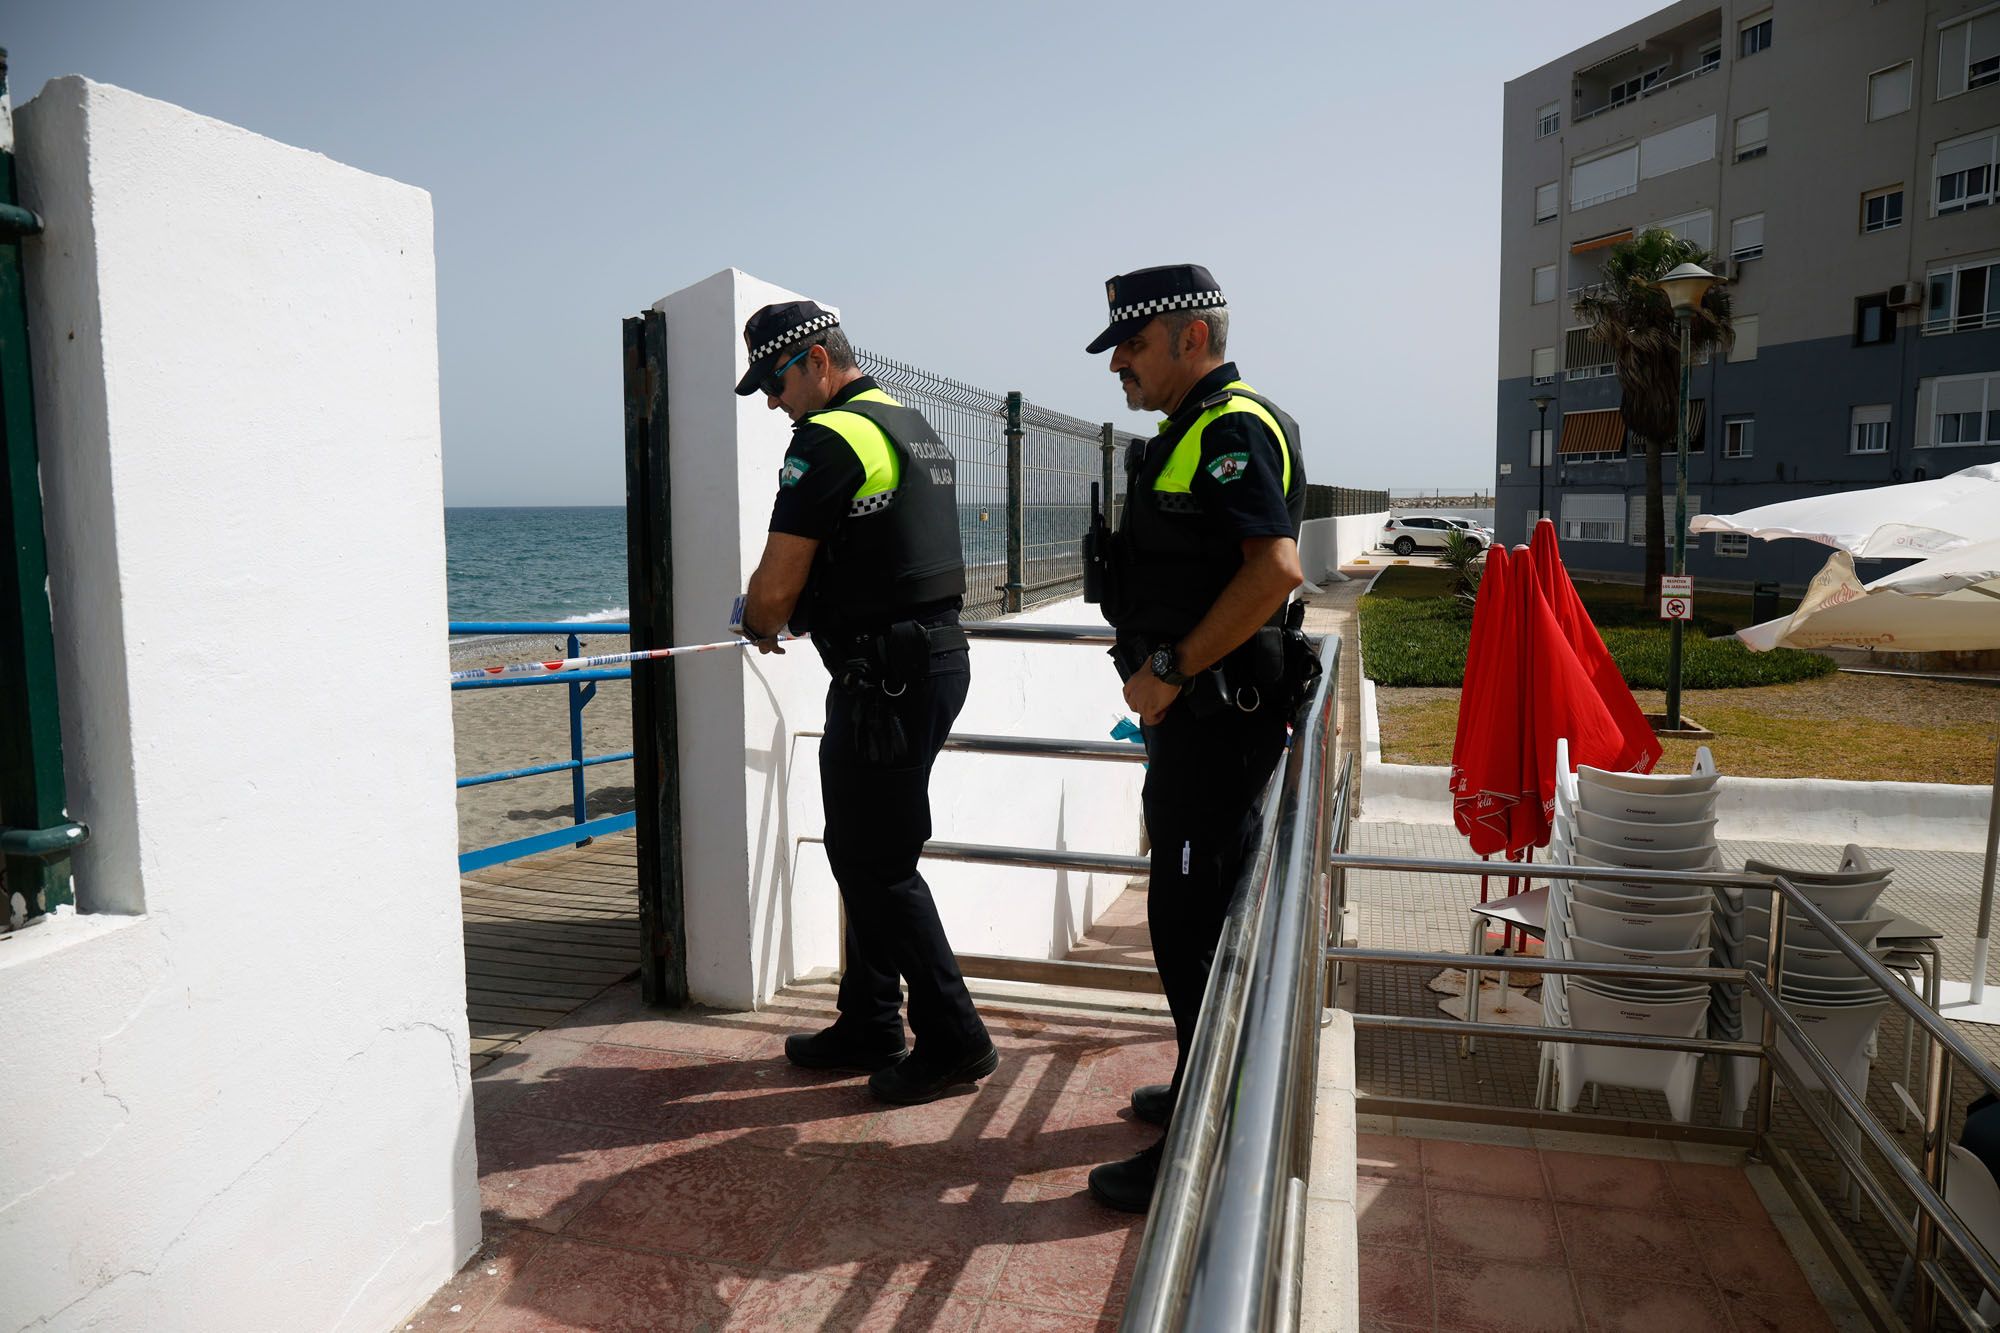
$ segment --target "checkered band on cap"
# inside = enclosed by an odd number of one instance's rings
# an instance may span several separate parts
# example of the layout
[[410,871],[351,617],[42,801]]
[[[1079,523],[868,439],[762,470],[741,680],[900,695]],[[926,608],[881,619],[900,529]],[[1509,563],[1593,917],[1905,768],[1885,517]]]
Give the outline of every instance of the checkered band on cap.
[[820,331],[838,325],[837,316],[830,314],[821,314],[792,328],[775,338],[750,350],[748,358],[752,363],[771,353]]
[[848,511],[848,516],[853,517],[871,514],[885,510],[895,500],[898,491],[892,490],[851,501]]
[[1175,309],[1215,307],[1227,306],[1221,290],[1187,293],[1144,301],[1129,305],[1111,308],[1109,318],[1115,322],[1142,315],[1152,315]]

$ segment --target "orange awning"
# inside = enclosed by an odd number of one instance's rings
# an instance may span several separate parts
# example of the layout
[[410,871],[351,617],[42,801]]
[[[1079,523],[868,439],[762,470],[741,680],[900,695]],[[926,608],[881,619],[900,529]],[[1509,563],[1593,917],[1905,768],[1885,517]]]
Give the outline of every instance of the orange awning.
[[1608,247],[1631,239],[1633,235],[1631,228],[1621,231],[1574,242],[1569,250],[1571,254],[1580,254]]
[[1563,417],[1559,449],[1560,454],[1617,453],[1624,450],[1625,428],[1619,409],[1609,409],[1566,413]]

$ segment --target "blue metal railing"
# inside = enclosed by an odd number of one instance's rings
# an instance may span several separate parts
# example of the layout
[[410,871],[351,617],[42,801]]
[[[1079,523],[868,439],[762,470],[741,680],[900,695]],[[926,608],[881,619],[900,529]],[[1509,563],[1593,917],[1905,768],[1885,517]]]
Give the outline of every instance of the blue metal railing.
[[[566,771],[572,775],[572,826],[465,851],[458,858],[461,873],[568,846],[585,846],[596,836],[635,827],[635,811],[588,819],[584,768],[633,759],[633,751],[591,756],[583,754],[582,712],[595,696],[598,681],[631,679],[630,667],[571,672],[546,676],[528,676],[452,682],[452,691],[560,684],[568,687],[570,759],[456,778],[457,789]],[[630,626],[622,623],[526,622],[450,621],[449,632],[454,635],[521,635],[553,633],[567,636],[566,658],[581,656],[580,632],[629,635]]]

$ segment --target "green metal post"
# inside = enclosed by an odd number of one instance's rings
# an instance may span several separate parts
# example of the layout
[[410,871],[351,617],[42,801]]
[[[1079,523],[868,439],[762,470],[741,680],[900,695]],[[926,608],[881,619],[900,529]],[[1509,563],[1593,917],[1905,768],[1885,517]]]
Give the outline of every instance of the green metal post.
[[[1673,573],[1677,576],[1684,575],[1687,513],[1687,434],[1691,371],[1690,317],[1678,315],[1680,338],[1681,383],[1678,408],[1676,462],[1676,489]],[[1670,622],[1670,648],[1665,707],[1667,730],[1678,730],[1681,726],[1681,696],[1683,620],[1676,618]]]
[[1025,510],[1022,414],[1022,394],[1011,390],[1006,397],[1006,429],[1008,504],[1007,511],[1007,581],[1004,591],[1004,611],[1016,614],[1023,609],[1025,545]]
[[[5,52],[0,50],[0,434],[4,434],[4,467],[0,470],[0,662],[0,825],[29,830],[51,829],[66,822],[58,701],[29,350],[22,255],[23,237],[40,231],[40,219],[18,206]],[[0,895],[0,929],[5,927],[12,895],[23,897],[30,917],[73,901],[72,876],[67,857],[46,861],[11,854],[5,858],[5,883]]]

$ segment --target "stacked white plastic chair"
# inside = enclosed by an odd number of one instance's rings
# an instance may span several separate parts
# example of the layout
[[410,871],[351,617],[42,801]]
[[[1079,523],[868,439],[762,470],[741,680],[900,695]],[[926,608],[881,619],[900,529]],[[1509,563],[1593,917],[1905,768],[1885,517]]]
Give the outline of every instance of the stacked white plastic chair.
[[[1558,742],[1556,811],[1549,853],[1555,863],[1660,870],[1710,870],[1717,864],[1713,810],[1717,774],[1711,754],[1702,747],[1690,774],[1649,776],[1582,768],[1570,772],[1567,742]],[[1551,882],[1545,943],[1548,956],[1579,961],[1678,967],[1708,966],[1716,926],[1714,893],[1668,885],[1558,879]],[[1712,996],[1708,983],[1636,979],[1603,979],[1547,974],[1542,988],[1545,1026],[1681,1037],[1705,1035]],[[1699,1064],[1697,1054],[1544,1043],[1538,1105],[1547,1103],[1552,1074],[1555,1105],[1573,1111],[1587,1084],[1660,1091],[1677,1121],[1689,1121]]]

